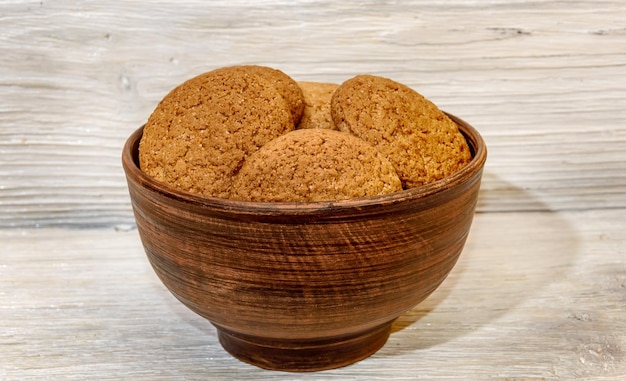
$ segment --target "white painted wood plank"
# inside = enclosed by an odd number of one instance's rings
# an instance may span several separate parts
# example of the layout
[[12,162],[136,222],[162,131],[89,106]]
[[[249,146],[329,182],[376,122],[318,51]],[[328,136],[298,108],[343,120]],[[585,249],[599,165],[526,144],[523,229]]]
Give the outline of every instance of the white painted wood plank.
[[[0,227],[128,224],[133,222],[119,157],[124,138],[145,121],[161,97],[182,80],[215,67],[240,63],[257,63],[278,67],[297,79],[340,82],[356,74],[365,72],[388,76],[414,87],[446,110],[466,119],[483,133],[490,151],[479,207],[480,212],[527,210],[579,210],[626,207],[626,50],[626,30],[623,25],[626,9],[621,1],[453,1],[359,2],[303,1],[163,1],[147,6],[145,2],[115,0],[106,2],[36,1],[3,1],[0,10]],[[533,199],[518,197],[520,188]]]
[[220,348],[214,328],[183,306],[162,285],[149,266],[135,230],[0,229],[2,248],[0,259],[0,380],[207,380],[344,380],[357,379],[378,380],[449,379],[468,380],[622,380],[626,370],[626,316],[623,312],[626,294],[625,222],[622,211],[600,211],[548,213],[478,213],[464,252],[449,278],[426,301],[399,318],[387,346],[373,356],[352,366],[327,372],[299,375],[261,370],[233,359]]

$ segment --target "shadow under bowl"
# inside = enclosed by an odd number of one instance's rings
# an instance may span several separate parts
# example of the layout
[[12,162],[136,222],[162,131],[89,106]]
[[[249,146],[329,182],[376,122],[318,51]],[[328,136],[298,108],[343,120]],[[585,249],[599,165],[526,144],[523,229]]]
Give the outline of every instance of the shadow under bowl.
[[472,161],[457,173],[431,184],[386,195],[352,200],[305,203],[282,203],[248,202],[208,197],[182,191],[156,181],[139,169],[138,149],[143,127],[134,132],[125,144],[122,159],[139,234],[147,256],[156,274],[176,298],[193,311],[209,320],[216,327],[221,346],[236,358],[263,368],[287,371],[316,371],[344,366],[370,356],[385,344],[395,319],[422,301],[440,285],[454,266],[464,245],[472,222],[487,152],[483,139],[475,129],[461,119],[450,115],[466,138],[473,155]]

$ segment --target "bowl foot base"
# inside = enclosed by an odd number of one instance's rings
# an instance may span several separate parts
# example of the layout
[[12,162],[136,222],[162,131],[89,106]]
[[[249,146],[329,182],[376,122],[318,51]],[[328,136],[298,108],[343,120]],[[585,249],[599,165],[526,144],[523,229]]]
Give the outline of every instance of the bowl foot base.
[[240,360],[265,369],[296,372],[309,372],[336,368],[349,365],[365,358],[377,352],[386,342],[390,334],[392,321],[369,330],[351,335],[326,339],[286,340],[272,339],[241,334],[216,326],[220,343],[227,352]]

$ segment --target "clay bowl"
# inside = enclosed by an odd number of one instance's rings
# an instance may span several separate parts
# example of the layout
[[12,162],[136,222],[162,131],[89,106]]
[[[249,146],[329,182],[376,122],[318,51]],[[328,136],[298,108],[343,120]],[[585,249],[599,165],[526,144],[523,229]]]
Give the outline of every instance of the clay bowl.
[[479,133],[464,121],[451,116],[456,121],[471,147],[474,159],[458,173],[426,186],[377,197],[331,202],[301,203],[277,203],[245,202],[201,196],[181,191],[155,181],[141,172],[138,166],[138,144],[142,134],[141,128],[132,134],[124,147],[123,162],[139,234],[152,267],[165,286],[188,308],[209,320],[216,327],[222,347],[236,358],[263,368],[288,371],[314,371],[344,366],[368,357],[382,347],[388,338],[393,321],[423,300],[441,284],[453,267],[462,250],[471,225],[486,157],[486,147]]

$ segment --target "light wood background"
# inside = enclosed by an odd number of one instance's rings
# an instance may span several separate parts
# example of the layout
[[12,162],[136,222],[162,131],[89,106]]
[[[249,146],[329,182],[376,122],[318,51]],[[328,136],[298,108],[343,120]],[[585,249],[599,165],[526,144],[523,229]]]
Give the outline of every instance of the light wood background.
[[[351,380],[412,380],[416,379],[517,380],[626,380],[626,4],[622,1],[524,1],[520,0],[382,1],[271,0],[265,1],[5,1],[0,2],[0,380],[196,380]],[[299,375],[265,371],[239,362],[222,351],[212,326],[180,305],[162,286],[147,263],[135,229],[120,159],[121,148],[129,133],[143,124],[162,96],[183,80],[214,68],[233,64],[261,64],[279,68],[296,79],[340,82],[362,72],[386,76],[413,87],[447,111],[467,120],[483,134],[489,150],[476,218],[465,251],[449,278],[431,297],[399,319],[387,346],[370,358],[341,370]]]

